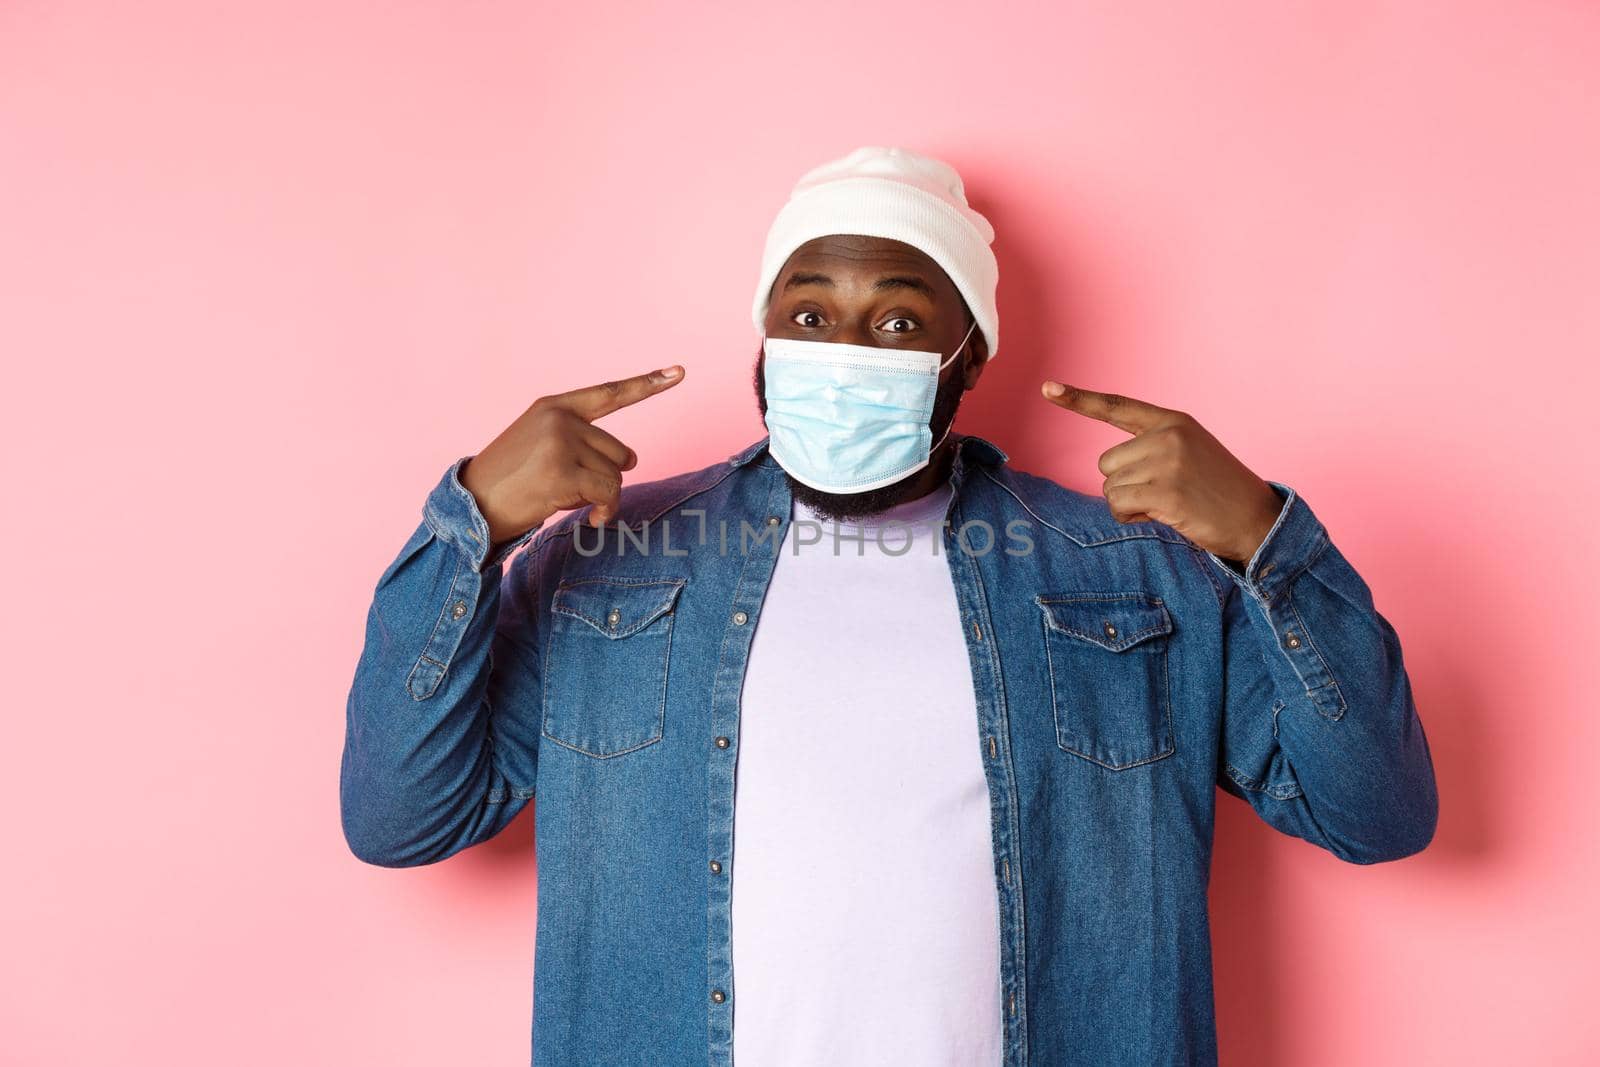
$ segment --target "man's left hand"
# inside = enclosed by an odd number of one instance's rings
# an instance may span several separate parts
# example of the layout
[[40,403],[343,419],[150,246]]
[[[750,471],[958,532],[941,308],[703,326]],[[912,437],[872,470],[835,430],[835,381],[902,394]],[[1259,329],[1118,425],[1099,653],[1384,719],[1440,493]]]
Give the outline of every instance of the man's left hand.
[[1105,478],[1102,490],[1114,518],[1123,523],[1155,520],[1172,527],[1198,546],[1222,558],[1242,563],[1251,559],[1275,523],[1284,502],[1276,490],[1237,459],[1190,415],[1123,396],[1079,389],[1053,381],[1043,383],[1043,396],[1059,407],[1107,423],[1134,435],[1101,454],[1098,467]]

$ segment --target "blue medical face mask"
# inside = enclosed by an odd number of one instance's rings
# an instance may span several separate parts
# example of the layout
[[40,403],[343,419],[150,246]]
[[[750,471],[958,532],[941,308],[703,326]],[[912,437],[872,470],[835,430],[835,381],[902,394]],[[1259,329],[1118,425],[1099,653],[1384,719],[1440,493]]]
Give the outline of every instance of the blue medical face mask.
[[770,453],[785,471],[802,483],[823,492],[850,494],[885,487],[927,466],[933,449],[949,434],[948,425],[938,443],[933,442],[929,425],[941,372],[961,351],[976,325],[975,320],[953,354],[942,361],[938,352],[898,350],[844,343],[765,337],[763,372]]

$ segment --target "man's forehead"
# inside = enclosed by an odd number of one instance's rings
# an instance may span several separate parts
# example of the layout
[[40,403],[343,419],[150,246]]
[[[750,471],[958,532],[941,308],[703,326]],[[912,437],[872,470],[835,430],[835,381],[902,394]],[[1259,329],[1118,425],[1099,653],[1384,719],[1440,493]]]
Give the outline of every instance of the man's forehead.
[[954,290],[953,284],[937,262],[916,247],[897,240],[861,235],[830,235],[807,241],[794,251],[785,262],[780,278],[800,273],[847,277],[886,271],[922,276],[933,288]]

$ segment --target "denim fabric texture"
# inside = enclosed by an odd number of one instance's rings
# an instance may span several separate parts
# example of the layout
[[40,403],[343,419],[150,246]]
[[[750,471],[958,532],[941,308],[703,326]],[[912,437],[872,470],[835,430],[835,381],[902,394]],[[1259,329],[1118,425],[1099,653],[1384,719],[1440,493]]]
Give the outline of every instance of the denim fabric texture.
[[[1282,511],[1260,550],[1240,566],[1214,557],[1162,523],[1119,524],[1101,499],[1016,470],[992,442],[959,437],[946,542],[978,703],[972,735],[988,777],[1003,986],[1004,1067],[1217,1062],[1207,895],[1217,788],[1247,803],[1270,825],[1358,865],[1394,860],[1423,850],[1434,834],[1438,805],[1433,765],[1395,633],[1305,500],[1281,482]],[[752,639],[790,514],[790,491],[763,438],[722,463],[623,490],[619,523],[594,531],[577,510],[497,547],[454,462],[426,498],[420,524],[378,580],[349,697],[340,784],[342,831],[359,859],[389,868],[432,864],[495,835],[535,798],[538,871],[532,1062],[536,1065],[729,1065],[739,996],[731,966],[730,887],[738,872],[733,823],[741,689]],[[837,752],[863,776],[874,774],[874,757],[841,734]],[[897,990],[861,988],[860,996],[893,998]]]

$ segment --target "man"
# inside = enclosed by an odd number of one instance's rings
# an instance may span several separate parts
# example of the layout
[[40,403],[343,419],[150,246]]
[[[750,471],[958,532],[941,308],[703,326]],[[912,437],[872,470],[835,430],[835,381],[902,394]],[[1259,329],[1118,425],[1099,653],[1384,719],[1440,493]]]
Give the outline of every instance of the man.
[[425,501],[422,523],[378,582],[350,699],[341,788],[344,833],[357,857],[386,867],[429,864],[497,834],[534,797],[539,868],[533,1057],[536,1064],[1214,1064],[1216,1056],[1206,896],[1217,786],[1247,802],[1271,825],[1359,864],[1410,856],[1431,841],[1438,811],[1433,769],[1394,631],[1302,497],[1251,472],[1187,414],[1046,381],[1044,399],[1131,435],[1101,456],[1102,497],[1016,471],[992,442],[949,432],[960,399],[999,350],[993,232],[948,165],[898,149],[864,148],[805,174],[770,229],[753,311],[764,341],[755,381],[769,436],[700,471],[624,488],[637,454],[595,422],[675,386],[681,366],[541,398],[478,454],[455,461]]

